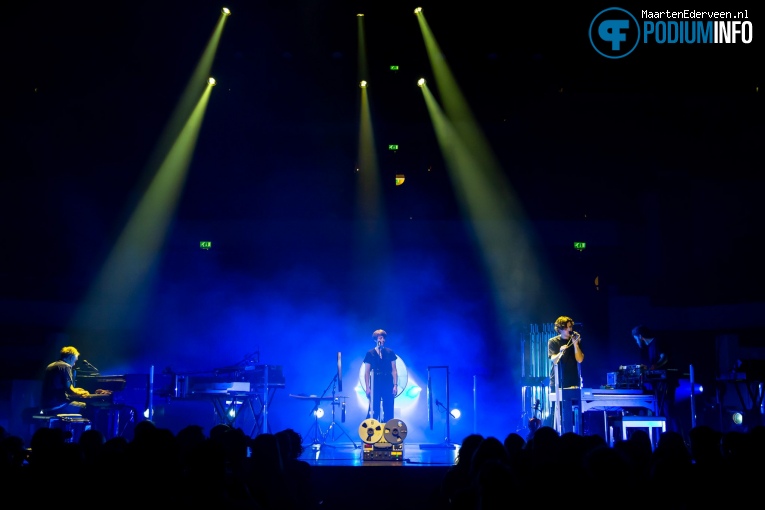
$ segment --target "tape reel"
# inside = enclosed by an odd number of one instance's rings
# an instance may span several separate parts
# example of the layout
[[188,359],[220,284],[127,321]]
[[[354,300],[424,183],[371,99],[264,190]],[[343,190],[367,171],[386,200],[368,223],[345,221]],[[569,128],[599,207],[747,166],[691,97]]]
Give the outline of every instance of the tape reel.
[[359,427],[359,436],[364,443],[370,444],[379,442],[383,436],[383,428],[382,424],[373,418],[369,418],[362,422]]
[[383,436],[386,441],[392,444],[402,444],[407,435],[407,428],[405,423],[401,420],[394,418],[386,422],[383,433]]

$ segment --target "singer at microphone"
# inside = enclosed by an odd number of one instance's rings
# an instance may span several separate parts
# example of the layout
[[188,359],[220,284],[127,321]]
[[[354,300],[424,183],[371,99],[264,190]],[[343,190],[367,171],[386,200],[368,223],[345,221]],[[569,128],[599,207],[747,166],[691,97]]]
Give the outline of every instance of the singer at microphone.
[[398,357],[392,349],[384,347],[386,342],[387,333],[381,329],[373,331],[372,337],[375,343],[375,348],[369,349],[364,358],[364,380],[366,394],[369,400],[369,407],[367,417],[381,422],[390,420],[394,418],[394,400],[398,393],[398,374],[396,364]]
[[[581,346],[582,342],[580,334],[573,330],[574,322],[570,317],[560,315],[554,324],[554,329],[558,334],[548,340],[548,357],[551,361],[550,380],[550,390],[557,393],[557,389],[563,390],[581,388],[580,364],[584,361],[584,353]],[[556,403],[553,403],[552,412],[558,417],[557,413],[560,413],[560,433],[571,432],[581,433],[574,429],[573,403],[574,393],[565,392],[560,395],[562,399],[560,409],[556,409]]]

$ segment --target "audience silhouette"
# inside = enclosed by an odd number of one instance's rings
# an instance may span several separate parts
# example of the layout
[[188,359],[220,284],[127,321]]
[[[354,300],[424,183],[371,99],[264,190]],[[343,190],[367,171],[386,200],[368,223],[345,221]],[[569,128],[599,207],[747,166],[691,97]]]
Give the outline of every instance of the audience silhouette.
[[[758,479],[758,467],[765,452],[765,426],[722,433],[704,424],[691,429],[687,445],[680,433],[668,431],[660,435],[654,450],[646,430],[634,429],[626,440],[618,440],[611,446],[599,435],[558,434],[556,430],[544,425],[525,437],[513,431],[503,439],[474,433],[467,435],[459,446],[455,461],[431,490],[433,509],[456,510],[482,510],[537,503],[541,495],[575,486],[581,491],[594,487],[624,496],[619,501],[620,508],[642,508],[646,500],[630,495],[649,494],[661,495],[659,508],[695,508],[714,500],[732,486],[753,488]],[[11,487],[25,494],[55,497],[60,490],[62,472],[96,481],[105,474],[149,497],[153,505],[213,504],[235,509],[280,510],[329,508],[317,496],[311,463],[301,459],[304,452],[301,435],[290,428],[249,438],[241,429],[216,424],[207,436],[199,425],[189,425],[175,434],[148,421],[137,423],[132,440],[118,437],[105,440],[103,433],[93,430],[84,431],[75,442],[60,428],[41,428],[35,431],[27,448],[23,439],[0,427],[0,476]],[[89,491],[95,497],[114,498],[114,488],[102,483],[105,488]],[[346,508],[369,507],[362,501],[349,501]],[[559,480],[542,488],[543,480]]]

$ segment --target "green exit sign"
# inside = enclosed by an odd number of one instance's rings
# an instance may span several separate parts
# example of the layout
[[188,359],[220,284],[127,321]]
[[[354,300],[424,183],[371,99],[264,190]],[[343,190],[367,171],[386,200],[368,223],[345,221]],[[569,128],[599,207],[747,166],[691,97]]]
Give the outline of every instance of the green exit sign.
[[397,65],[391,65],[390,68],[391,71],[397,71],[399,70],[399,66]]
[[389,144],[388,149],[392,151],[395,151],[399,149],[399,146],[396,144]]
[[211,248],[211,241],[200,241],[200,248],[201,248],[206,250]]
[[574,248],[577,250],[581,251],[585,249],[586,247],[586,242],[574,242]]

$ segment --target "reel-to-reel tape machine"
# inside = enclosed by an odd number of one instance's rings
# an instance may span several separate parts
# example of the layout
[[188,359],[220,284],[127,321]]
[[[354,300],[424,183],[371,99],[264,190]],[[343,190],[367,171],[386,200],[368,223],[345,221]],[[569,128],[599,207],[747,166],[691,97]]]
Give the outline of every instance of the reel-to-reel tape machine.
[[407,435],[407,430],[406,425],[403,421],[394,418],[386,422],[384,425],[374,419],[370,418],[363,421],[359,427],[359,435],[363,443],[363,460],[392,461],[403,461],[403,456],[404,440]]

